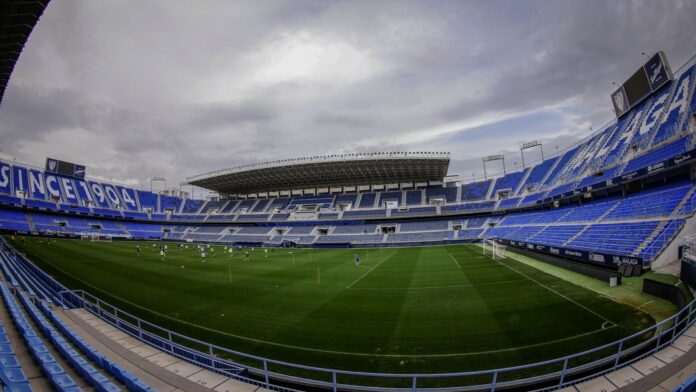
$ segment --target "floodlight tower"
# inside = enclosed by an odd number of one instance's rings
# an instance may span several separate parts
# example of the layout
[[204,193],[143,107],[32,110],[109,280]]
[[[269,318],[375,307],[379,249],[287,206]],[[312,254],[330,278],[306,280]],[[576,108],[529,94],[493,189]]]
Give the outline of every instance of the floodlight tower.
[[487,178],[486,162],[488,162],[502,160],[503,168],[503,173],[505,176],[506,172],[504,156],[500,154],[496,154],[498,155],[491,155],[487,156],[482,159],[484,168],[484,180],[488,179]]
[[520,148],[522,161],[523,171],[525,168],[525,164],[524,151],[528,149],[533,148],[538,146],[540,149],[541,154],[541,158],[542,162],[544,160],[544,156],[542,142],[539,140],[536,140],[528,142],[522,144]]
[[166,189],[166,181],[167,181],[166,177],[160,176],[154,176],[150,178],[150,192],[154,191],[153,190],[153,182],[163,182],[164,184],[164,189]]

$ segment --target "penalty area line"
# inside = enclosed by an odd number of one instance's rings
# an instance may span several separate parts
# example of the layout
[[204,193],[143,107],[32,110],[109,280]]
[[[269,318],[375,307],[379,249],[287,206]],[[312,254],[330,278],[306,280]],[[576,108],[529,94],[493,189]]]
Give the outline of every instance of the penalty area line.
[[450,253],[449,254],[449,255],[452,259],[457,265],[461,270],[462,267],[461,265],[454,256]]
[[395,252],[383,259],[377,264],[373,267],[371,268],[358,278],[346,287],[349,289],[358,282],[371,272],[378,267],[385,261],[393,256],[393,255],[397,253]]

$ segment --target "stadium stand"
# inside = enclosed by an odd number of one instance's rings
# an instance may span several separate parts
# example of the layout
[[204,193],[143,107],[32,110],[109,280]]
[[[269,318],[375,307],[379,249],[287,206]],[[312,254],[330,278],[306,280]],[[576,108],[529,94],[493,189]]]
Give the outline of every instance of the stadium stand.
[[335,200],[334,205],[331,206],[333,207],[337,207],[341,205],[349,205],[351,208],[355,206],[357,199],[357,194],[345,194],[343,195],[338,195]]
[[408,190],[410,191],[406,191],[406,205],[413,206],[417,206],[421,204],[423,204],[423,192],[420,190]]
[[359,208],[370,208],[374,207],[375,202],[376,198],[376,193],[363,193],[361,196],[360,201]]

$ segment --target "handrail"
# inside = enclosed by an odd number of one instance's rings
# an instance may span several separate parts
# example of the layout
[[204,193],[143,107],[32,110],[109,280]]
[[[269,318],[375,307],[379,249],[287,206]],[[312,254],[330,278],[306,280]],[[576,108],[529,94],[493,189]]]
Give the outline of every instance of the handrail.
[[[48,288],[65,308],[83,308],[128,334],[195,364],[219,373],[245,381],[260,382],[240,375],[237,369],[244,368],[263,378],[263,386],[279,390],[289,390],[271,383],[271,377],[311,385],[329,387],[336,391],[340,388],[367,390],[404,390],[404,387],[377,387],[363,382],[359,384],[343,384],[338,382],[339,376],[357,376],[366,381],[377,378],[397,379],[411,384],[410,390],[445,390],[478,388],[493,389],[497,386],[516,385],[533,382],[553,382],[556,387],[570,385],[593,376],[617,369],[653,353],[671,343],[685,330],[696,322],[696,300],[666,319],[652,326],[616,341],[563,357],[527,364],[487,370],[443,373],[377,373],[342,370],[298,364],[267,358],[222,347],[163,328],[110,304],[83,290],[69,290],[24,257],[19,257],[28,266],[32,266],[31,271],[52,284]],[[419,380],[439,379],[445,380],[468,376],[490,377],[490,382],[476,386],[468,385],[418,388]],[[314,371],[330,377],[332,381],[328,381],[279,372],[269,368],[269,364],[293,369]],[[529,375],[511,380],[500,380],[506,375],[519,370],[537,370],[550,365],[562,366],[562,370],[558,370]],[[216,357],[215,351],[260,362],[264,366],[256,367]],[[184,343],[178,343],[173,339],[205,347],[207,352],[187,347]],[[593,354],[614,348],[613,353],[594,359]],[[652,337],[629,347],[630,340],[640,338],[645,335]],[[572,379],[580,373],[590,373],[579,379]],[[647,351],[637,357],[632,357],[640,350]],[[10,245],[2,238],[2,244],[11,249]],[[579,364],[571,364],[575,360],[581,360]]]
[[[696,190],[689,197],[685,204],[682,207],[676,214],[671,214],[670,217],[674,217],[661,231],[661,232],[657,237],[652,239],[648,247],[642,250],[638,256],[642,258],[644,262],[650,262],[653,258],[649,255],[645,254],[656,245],[660,239],[666,244],[673,240],[672,236],[665,238],[667,234],[668,229],[678,224],[677,222],[681,219],[686,219],[687,217],[695,212],[694,200],[696,197]],[[658,248],[658,251],[655,256],[658,257],[660,248]],[[675,230],[676,235],[677,230]]]

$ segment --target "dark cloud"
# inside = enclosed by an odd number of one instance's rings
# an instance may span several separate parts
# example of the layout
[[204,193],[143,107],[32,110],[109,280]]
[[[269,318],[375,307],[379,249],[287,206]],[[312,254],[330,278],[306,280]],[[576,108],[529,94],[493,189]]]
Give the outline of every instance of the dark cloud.
[[257,161],[323,153],[392,150],[446,150],[452,153],[451,171],[465,178],[482,174],[481,156],[503,152],[511,169],[519,160],[518,143],[537,138],[544,140],[547,154],[568,147],[612,118],[609,101],[610,81],[622,81],[646,59],[640,53],[664,49],[674,66],[684,63],[695,51],[696,5],[693,1],[450,1],[317,2],[313,1],[202,1],[195,4],[163,1],[92,1],[51,2],[19,60],[0,110],[0,129],[4,152],[38,165],[49,155],[88,164],[90,174],[144,183],[153,175],[166,175],[175,182],[195,173]]

